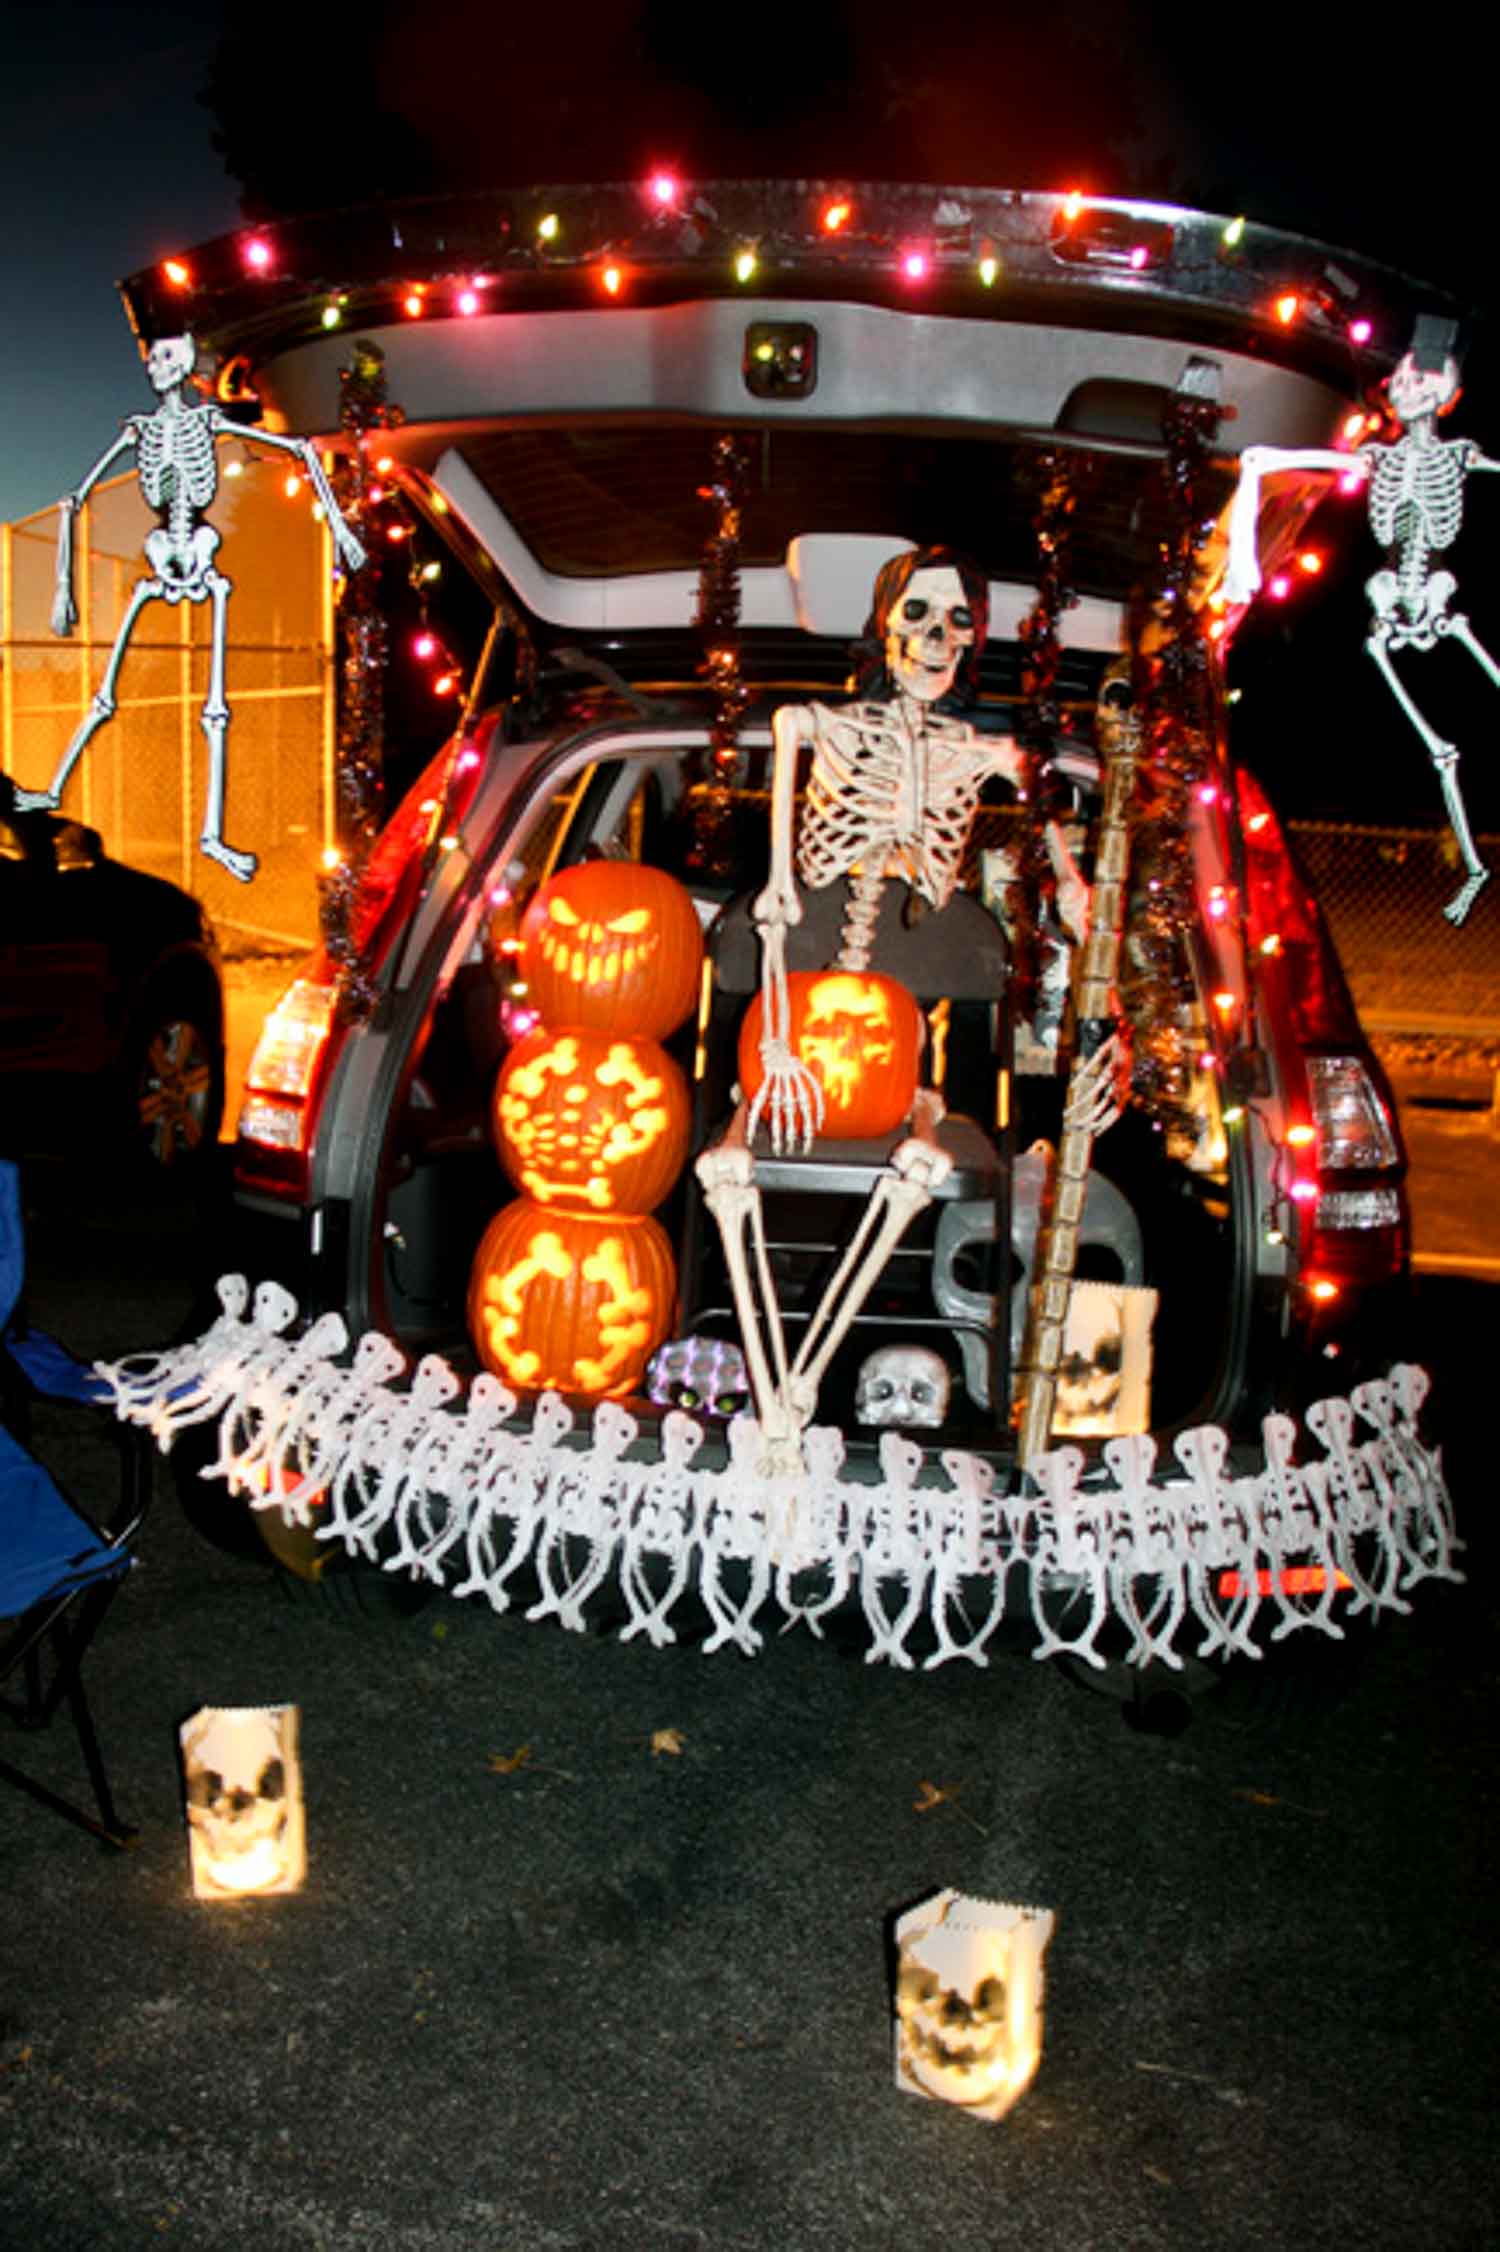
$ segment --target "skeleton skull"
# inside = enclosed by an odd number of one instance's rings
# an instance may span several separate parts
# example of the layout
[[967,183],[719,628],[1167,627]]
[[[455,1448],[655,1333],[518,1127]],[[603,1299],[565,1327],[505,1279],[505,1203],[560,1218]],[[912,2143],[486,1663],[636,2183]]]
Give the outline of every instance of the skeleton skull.
[[1054,1925],[1052,1912],[969,1898],[947,1890],[905,1915],[897,1925],[899,1960],[896,1985],[896,2073],[898,2086],[996,2120],[1006,2111],[1028,2084],[1039,2060],[1041,2040],[1041,1959]]
[[945,1418],[950,1385],[949,1370],[939,1354],[930,1349],[910,1346],[892,1346],[879,1349],[864,1362],[858,1374],[855,1409],[857,1419],[862,1425],[939,1428]]
[[975,643],[975,619],[956,569],[945,566],[917,570],[892,608],[886,632],[886,663],[899,691],[924,703],[935,703],[951,691],[963,655]]
[[204,1896],[292,1890],[301,1882],[305,1863],[295,1707],[245,1709],[203,1708],[182,1730],[186,1799],[195,1887]]
[[147,379],[158,394],[164,394],[192,376],[196,365],[197,349],[192,335],[183,335],[159,339],[151,345],[146,356]]
[[1393,412],[1404,427],[1424,416],[1439,416],[1457,402],[1460,388],[1460,373],[1456,362],[1450,357],[1444,359],[1440,367],[1422,367],[1415,352],[1407,352],[1398,363],[1388,380],[1387,395]]

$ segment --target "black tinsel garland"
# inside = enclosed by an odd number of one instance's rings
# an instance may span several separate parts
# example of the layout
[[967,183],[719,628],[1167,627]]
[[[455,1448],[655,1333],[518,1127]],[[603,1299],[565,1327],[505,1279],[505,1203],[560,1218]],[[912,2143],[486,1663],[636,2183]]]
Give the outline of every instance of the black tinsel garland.
[[1059,619],[1077,599],[1070,585],[1072,520],[1077,504],[1077,457],[1048,451],[1038,458],[1033,519],[1037,558],[1037,593],[1032,608],[1020,624],[1022,704],[1017,716],[1016,739],[1025,754],[1026,816],[1012,902],[1014,977],[1019,1009],[1026,1015],[1034,1003],[1041,964],[1037,929],[1044,900],[1050,897],[1056,885],[1044,838],[1047,821],[1059,810],[1061,793],[1052,770],[1058,736],[1069,730],[1056,690],[1062,655]]
[[692,790],[693,832],[687,854],[688,864],[706,875],[725,874],[732,860],[732,787],[740,771],[739,725],[750,696],[741,672],[740,622],[741,616],[740,561],[742,514],[749,455],[743,439],[724,432],[714,442],[711,481],[698,492],[717,512],[700,567],[695,623],[704,649],[697,671],[710,687],[713,703],[708,756]]
[[1199,601],[1203,553],[1215,523],[1201,492],[1223,412],[1217,398],[1179,390],[1163,414],[1170,527],[1161,549],[1162,579],[1138,637],[1149,661],[1146,706],[1147,755],[1139,781],[1134,833],[1131,926],[1121,995],[1133,1034],[1132,1096],[1164,1126],[1184,1121],[1193,1066],[1192,983],[1182,938],[1196,916],[1189,831],[1193,792],[1209,775],[1214,759],[1214,681]]
[[372,341],[356,340],[351,363],[341,370],[340,429],[351,443],[341,450],[332,477],[334,496],[348,524],[367,552],[366,565],[343,578],[336,620],[335,824],[340,858],[320,882],[320,915],[324,944],[340,976],[338,1011],[346,1020],[367,1017],[374,1003],[375,993],[360,968],[352,923],[362,877],[380,823],[383,794],[385,678],[389,659],[389,631],[382,605],[374,520],[379,495],[365,446],[370,435],[399,425],[404,415],[387,402],[384,355]]

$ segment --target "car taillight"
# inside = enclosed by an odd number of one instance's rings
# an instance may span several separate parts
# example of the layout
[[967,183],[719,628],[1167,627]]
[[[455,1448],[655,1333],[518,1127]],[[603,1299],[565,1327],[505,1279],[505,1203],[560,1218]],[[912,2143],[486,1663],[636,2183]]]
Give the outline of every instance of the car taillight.
[[239,1156],[237,1169],[248,1184],[293,1193],[301,1191],[315,1114],[315,1098],[330,1049],[337,1001],[337,985],[314,975],[297,977],[266,1016],[246,1074],[244,1096],[238,1123]]
[[1322,1170],[1395,1168],[1400,1162],[1400,1153],[1387,1109],[1360,1056],[1345,1054],[1311,1054],[1306,1060],[1316,1140],[1317,1165]]
[[[1364,1059],[1356,1054],[1312,1054],[1305,1058],[1315,1145],[1317,1191],[1304,1253],[1304,1281],[1315,1297],[1334,1298],[1343,1284],[1378,1283],[1396,1274],[1404,1263],[1407,1245],[1407,1212],[1400,1184],[1402,1156],[1391,1112]],[[1366,1176],[1351,1183],[1349,1174]]]

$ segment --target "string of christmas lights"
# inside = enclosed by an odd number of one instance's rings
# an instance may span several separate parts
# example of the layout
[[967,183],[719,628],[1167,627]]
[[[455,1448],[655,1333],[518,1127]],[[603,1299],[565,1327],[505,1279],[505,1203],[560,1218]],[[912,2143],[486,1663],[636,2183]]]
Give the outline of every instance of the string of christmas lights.
[[578,290],[580,302],[628,304],[670,269],[696,267],[700,285],[733,294],[828,278],[909,300],[913,293],[960,293],[975,305],[1074,274],[1098,276],[1123,293],[1169,290],[1183,298],[1235,303],[1261,326],[1269,343],[1298,334],[1340,354],[1354,376],[1390,354],[1409,317],[1395,310],[1394,278],[1354,256],[1236,218],[1118,199],[976,188],[800,182],[689,182],[665,169],[637,182],[438,197],[377,207],[356,230],[346,214],[299,216],[223,238],[144,270],[124,285],[141,334],[164,334],[188,325],[205,333],[280,305],[299,334],[390,322],[472,319],[532,303],[532,285]]

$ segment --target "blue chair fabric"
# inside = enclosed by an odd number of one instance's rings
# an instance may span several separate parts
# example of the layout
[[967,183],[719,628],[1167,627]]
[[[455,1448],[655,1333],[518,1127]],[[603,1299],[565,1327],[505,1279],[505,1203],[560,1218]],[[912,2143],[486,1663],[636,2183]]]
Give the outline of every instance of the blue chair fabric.
[[94,1796],[97,1818],[0,1758],[0,1778],[112,1845],[125,1845],[133,1834],[116,1809],[82,1682],[82,1660],[125,1574],[150,1498],[150,1452],[146,1434],[111,1423],[121,1459],[119,1499],[105,1525],[94,1525],[68,1498],[25,1443],[31,1402],[39,1398],[97,1414],[108,1389],[56,1340],[24,1323],[18,1313],[24,1276],[24,1239],[18,1175],[13,1161],[0,1159],[0,1413],[22,1424],[21,1436],[0,1422],[0,1686],[20,1677],[21,1696],[0,1695],[0,1709],[26,1730],[44,1728],[64,1702],[70,1710]]

